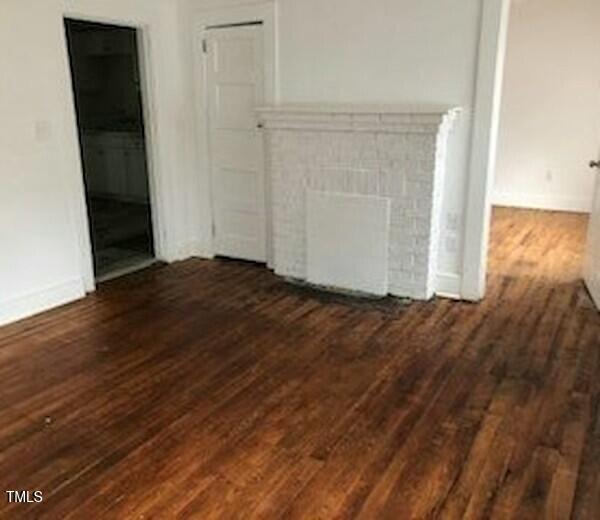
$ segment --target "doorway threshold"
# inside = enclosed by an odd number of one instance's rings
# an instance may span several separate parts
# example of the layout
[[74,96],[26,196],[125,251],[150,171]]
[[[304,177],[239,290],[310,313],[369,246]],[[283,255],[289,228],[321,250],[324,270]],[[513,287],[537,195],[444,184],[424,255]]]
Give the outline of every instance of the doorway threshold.
[[120,278],[148,268],[158,263],[160,261],[155,258],[152,258],[143,260],[118,268],[112,270],[106,273],[101,275],[96,278],[96,283],[100,284],[106,282]]

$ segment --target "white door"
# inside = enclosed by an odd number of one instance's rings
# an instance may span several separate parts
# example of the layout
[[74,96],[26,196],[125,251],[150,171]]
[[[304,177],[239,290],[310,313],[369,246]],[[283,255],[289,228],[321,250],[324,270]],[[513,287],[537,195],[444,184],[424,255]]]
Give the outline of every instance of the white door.
[[585,267],[585,280],[596,306],[600,309],[600,162],[594,162],[590,164],[596,171],[596,184],[593,204],[590,219]]
[[262,134],[257,128],[255,108],[264,103],[264,76],[263,33],[262,24],[209,30],[207,37],[209,102],[211,172],[215,246],[217,255],[260,262],[265,262],[267,258],[266,234],[266,200]]

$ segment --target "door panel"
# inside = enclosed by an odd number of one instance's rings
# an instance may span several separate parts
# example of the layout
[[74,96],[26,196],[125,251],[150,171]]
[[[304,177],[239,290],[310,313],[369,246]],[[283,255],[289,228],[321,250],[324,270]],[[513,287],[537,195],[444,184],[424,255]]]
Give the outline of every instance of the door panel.
[[230,132],[226,139],[216,139],[212,147],[212,151],[213,159],[220,167],[234,169],[250,169],[255,171],[261,168],[262,160],[261,152],[262,148],[262,137],[258,132],[249,137],[247,133],[243,132]]
[[266,217],[265,184],[263,160],[263,140],[256,126],[255,108],[264,102],[263,28],[259,25],[215,29],[208,32],[208,73],[212,186],[215,245],[217,255],[262,262],[266,262]]
[[585,267],[585,281],[597,307],[600,311],[600,168],[596,167],[596,185],[593,205],[590,217]]
[[254,130],[256,120],[253,110],[256,105],[256,94],[254,85],[220,85],[216,87],[217,91],[216,116],[216,129],[220,130],[241,131],[247,131]]
[[[239,37],[240,29],[233,28],[231,29],[220,29],[222,36],[227,30],[228,34],[224,38],[220,38],[220,43],[216,60],[215,65],[219,74],[224,75],[230,80],[237,80],[244,81],[253,76],[255,72],[255,64],[254,59],[256,50],[253,39],[248,39],[244,33]],[[246,29],[254,30],[251,28],[242,28],[241,31],[248,32]],[[236,35],[234,31],[238,32]]]
[[234,170],[226,168],[221,168],[219,173],[223,181],[218,186],[222,190],[219,194],[223,202],[229,207],[235,207],[245,213],[255,213],[261,210],[257,207],[259,196],[259,188],[257,185],[256,178],[253,171]]

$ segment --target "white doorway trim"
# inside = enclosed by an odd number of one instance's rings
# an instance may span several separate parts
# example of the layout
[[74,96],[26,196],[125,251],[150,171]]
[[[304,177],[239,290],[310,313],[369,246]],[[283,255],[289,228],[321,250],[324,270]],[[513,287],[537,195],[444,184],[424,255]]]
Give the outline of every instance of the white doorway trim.
[[509,20],[510,0],[483,0],[482,7],[480,37],[475,96],[468,185],[461,297],[467,300],[478,301],[485,297],[493,182],[495,173],[496,157],[504,67]]
[[[156,100],[149,25],[128,18],[96,16],[68,10],[62,12],[63,20],[68,19],[119,26],[136,30],[145,134],[145,142],[155,253],[156,260],[167,260],[165,239],[166,191],[158,167],[160,163],[155,138],[157,125],[156,116]],[[76,188],[75,222],[79,239],[80,259],[82,278],[86,292],[95,292],[96,283],[85,187],[83,166],[81,155],[77,155],[79,175]],[[70,104],[71,121],[78,145],[80,145],[74,92],[71,88],[73,84],[66,32],[63,31],[63,46],[67,62],[66,67],[69,89],[68,96]]]
[[[194,84],[196,103],[199,157],[198,162],[202,179],[202,207],[203,243],[201,249],[202,256],[212,259],[215,255],[215,248],[212,231],[214,223],[212,202],[211,169],[211,152],[209,142],[209,112],[207,59],[203,49],[203,42],[207,36],[207,32],[211,26],[262,22],[264,37],[263,47],[265,72],[264,85],[264,97],[266,105],[275,104],[279,100],[276,12],[276,5],[272,0],[263,3],[236,5],[227,7],[202,9],[195,11],[193,17]],[[272,226],[269,182],[266,178],[267,242],[267,263],[271,267],[273,257],[272,250]]]

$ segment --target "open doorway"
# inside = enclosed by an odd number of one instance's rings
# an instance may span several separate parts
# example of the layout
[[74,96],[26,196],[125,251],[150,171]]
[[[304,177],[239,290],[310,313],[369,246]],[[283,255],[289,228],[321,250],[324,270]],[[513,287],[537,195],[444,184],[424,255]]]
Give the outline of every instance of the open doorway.
[[583,266],[586,253],[587,228],[597,174],[589,167],[591,158],[596,160],[600,141],[600,69],[589,64],[597,62],[600,55],[600,43],[596,23],[600,16],[600,4],[593,0],[576,0],[566,3],[560,0],[513,1],[508,27],[497,158],[492,200],[493,205],[489,271],[490,278],[510,276],[531,284],[546,284],[549,290],[558,286],[583,289]]
[[139,60],[137,30],[132,28],[66,19],[65,24],[69,51],[80,144],[96,280],[103,281],[146,267],[155,261],[155,254],[149,176]]

